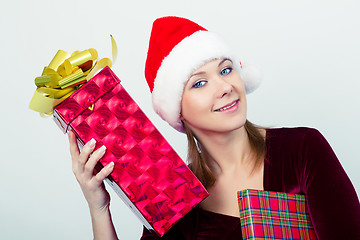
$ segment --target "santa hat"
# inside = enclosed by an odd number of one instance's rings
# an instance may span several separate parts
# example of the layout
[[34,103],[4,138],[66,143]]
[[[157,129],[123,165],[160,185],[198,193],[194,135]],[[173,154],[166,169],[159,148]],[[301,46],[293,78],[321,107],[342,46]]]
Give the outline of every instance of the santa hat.
[[150,39],[145,68],[145,76],[152,93],[152,99],[154,110],[166,121],[173,127],[180,132],[184,132],[180,118],[182,94],[184,86],[192,72],[204,64],[211,60],[223,58],[227,58],[231,60],[235,69],[239,72],[244,82],[247,94],[251,92],[259,85],[260,76],[258,71],[254,68],[240,63],[228,46],[220,37],[188,19],[170,16],[157,19],[154,21]]

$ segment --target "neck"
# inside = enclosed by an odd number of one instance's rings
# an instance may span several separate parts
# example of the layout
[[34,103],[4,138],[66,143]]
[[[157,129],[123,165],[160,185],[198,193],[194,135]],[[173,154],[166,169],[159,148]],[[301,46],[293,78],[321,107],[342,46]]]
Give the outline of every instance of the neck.
[[207,159],[212,170],[216,176],[232,174],[240,170],[248,172],[252,172],[250,170],[253,166],[253,157],[247,132],[246,131],[244,126],[238,129],[229,133],[196,133],[196,134],[202,145],[204,153]]

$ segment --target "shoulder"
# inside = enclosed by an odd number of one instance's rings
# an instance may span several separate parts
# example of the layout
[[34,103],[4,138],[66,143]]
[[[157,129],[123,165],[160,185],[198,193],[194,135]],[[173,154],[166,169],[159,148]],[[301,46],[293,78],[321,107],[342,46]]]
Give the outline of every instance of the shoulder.
[[333,151],[331,147],[327,141],[319,131],[313,128],[303,127],[297,127],[293,128],[280,128],[268,129],[266,138],[267,150],[267,156],[271,161],[280,162],[286,162],[293,165],[304,164],[312,159],[320,157],[324,157],[327,155],[334,155]]
[[301,138],[310,135],[317,135],[321,134],[318,130],[314,128],[304,127],[283,127],[281,128],[270,128],[266,129],[267,134],[269,134],[272,136],[279,136],[297,138]]
[[308,166],[310,164],[316,164],[325,163],[330,161],[337,162],[337,158],[331,146],[322,134],[317,130],[313,128],[301,127],[294,128],[283,128],[267,129],[267,138],[268,158],[270,158],[274,161],[288,162],[294,165],[299,164],[303,167]]
[[321,171],[325,165],[332,163],[337,164],[337,159],[330,146],[320,132],[314,128],[300,127],[295,128],[278,128],[268,129],[266,138],[267,146],[266,166],[268,187],[276,191],[285,191],[283,192],[293,191],[296,185],[299,189],[299,193],[306,193],[307,185],[308,181],[314,177],[309,175],[309,174]]
[[295,144],[297,145],[302,143],[302,144],[314,141],[316,142],[320,141],[324,141],[325,139],[321,133],[316,129],[307,127],[294,127],[292,128],[285,127],[281,128],[271,128],[266,130],[266,138],[270,143],[275,142],[276,142],[287,145],[290,144],[290,145]]

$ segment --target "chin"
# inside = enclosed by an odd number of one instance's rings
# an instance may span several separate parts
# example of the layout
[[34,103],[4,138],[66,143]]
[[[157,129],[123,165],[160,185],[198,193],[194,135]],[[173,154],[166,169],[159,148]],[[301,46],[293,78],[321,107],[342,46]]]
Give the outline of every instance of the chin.
[[232,130],[236,130],[240,129],[245,126],[246,120],[247,120],[246,116],[241,116],[241,118],[233,119],[232,120],[232,121],[225,122],[227,123],[222,125],[226,128],[226,129],[230,131]]

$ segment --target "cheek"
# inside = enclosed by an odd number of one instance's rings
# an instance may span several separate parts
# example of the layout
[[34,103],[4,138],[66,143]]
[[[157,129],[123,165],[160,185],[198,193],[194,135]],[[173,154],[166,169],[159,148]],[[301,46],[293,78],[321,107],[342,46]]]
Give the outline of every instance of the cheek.
[[182,118],[186,120],[188,117],[192,115],[194,105],[192,104],[192,100],[190,96],[188,95],[184,95],[181,104],[181,114]]
[[241,98],[246,98],[246,94],[245,85],[243,81],[239,75],[238,78],[235,78],[233,84],[233,86],[237,93],[241,96],[243,97]]
[[181,111],[182,119],[188,120],[192,119],[197,116],[202,114],[208,110],[206,109],[209,109],[208,99],[206,99],[206,96],[202,96],[199,94],[184,94],[183,97],[181,104]]
[[236,73],[235,82],[236,80],[236,85],[243,91],[245,92],[245,86],[244,82],[239,73],[236,72],[235,75]]

